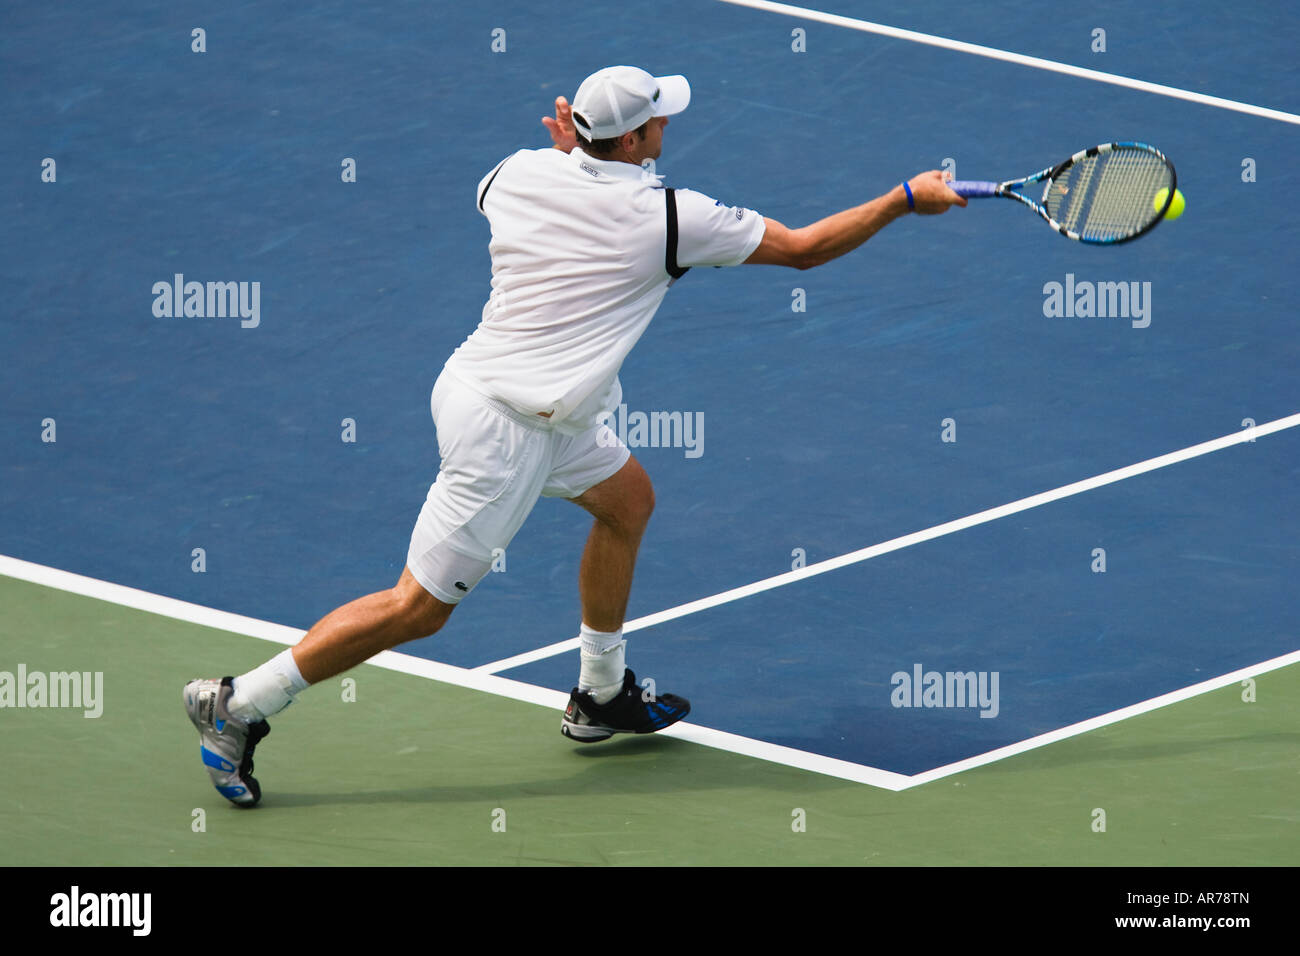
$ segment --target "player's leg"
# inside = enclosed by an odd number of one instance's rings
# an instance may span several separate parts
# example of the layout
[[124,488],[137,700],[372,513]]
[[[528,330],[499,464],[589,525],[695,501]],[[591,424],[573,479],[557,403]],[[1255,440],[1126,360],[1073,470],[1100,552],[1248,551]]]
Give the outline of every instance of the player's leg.
[[625,465],[615,474],[572,500],[590,513],[594,519],[584,550],[579,573],[579,586],[582,609],[582,623],[597,631],[610,632],[622,629],[639,546],[654,507],[654,491],[648,475],[634,457],[629,457]]
[[564,495],[594,516],[578,574],[582,610],[579,680],[571,695],[561,726],[563,734],[581,742],[596,742],[620,732],[645,733],[664,728],[689,713],[689,702],[674,695],[642,692],[632,671],[626,667],[622,628],[641,539],[654,508],[654,492],[647,473],[605,425],[564,443],[557,454],[557,466],[544,494],[559,495],[568,487],[573,493]]
[[437,633],[454,609],[454,605],[440,601],[419,584],[406,567],[395,587],[361,597],[332,611],[314,625],[297,645],[233,681],[233,693],[225,706],[231,715],[251,723],[267,719],[287,707],[301,690],[353,668],[378,653],[405,642]]
[[286,708],[308,686],[336,675],[397,644],[437,632],[455,607],[435,599],[417,583],[407,569],[394,588],[369,595],[336,609],[312,627],[300,643],[238,678],[200,679],[187,683],[182,697],[191,720],[200,733],[202,759],[217,790],[237,805],[252,806],[260,800],[260,788],[253,774],[253,756],[257,743],[270,732],[267,719]]
[[437,632],[461,599],[469,594],[490,569],[494,548],[505,548],[536,502],[550,467],[549,431],[510,418],[476,395],[440,378],[430,403],[438,431],[441,468],[416,521],[403,574],[394,588],[351,601],[320,620],[297,645],[241,677],[191,682],[185,689],[185,707],[200,733],[203,759],[218,790],[238,805],[253,806],[261,797],[252,775],[252,749],[268,729],[266,719],[286,707],[305,687],[347,670],[382,650]]
[[348,670],[384,650],[390,649],[402,643],[435,634],[442,626],[456,606],[437,599],[417,582],[409,568],[405,568],[395,587],[359,598],[333,611],[310,629],[299,644],[292,649],[292,655],[302,678],[308,684],[314,684]]

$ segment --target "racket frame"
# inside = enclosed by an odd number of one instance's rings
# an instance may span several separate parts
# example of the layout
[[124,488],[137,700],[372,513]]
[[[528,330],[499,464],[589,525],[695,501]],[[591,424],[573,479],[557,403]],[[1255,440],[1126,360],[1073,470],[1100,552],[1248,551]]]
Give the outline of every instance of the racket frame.
[[[1144,235],[1161,222],[1173,201],[1177,185],[1176,171],[1171,161],[1157,148],[1149,144],[1132,141],[1121,141],[1101,144],[1079,151],[1060,163],[1028,176],[999,183],[977,184],[973,182],[965,185],[986,185],[993,188],[962,195],[975,196],[1000,196],[1017,200],[1037,212],[1055,231],[1068,238],[1089,244],[1112,245],[1130,241]],[[1153,154],[1165,163],[1170,173],[1170,183],[1164,206],[1154,218],[1140,230],[1124,236],[1111,238],[1088,238],[1068,229],[1049,215],[1046,206],[1047,199],[1056,178],[1080,160],[1110,152],[1120,148],[1138,148]],[[1021,187],[1046,180],[1041,200],[1036,201],[1021,193]]]

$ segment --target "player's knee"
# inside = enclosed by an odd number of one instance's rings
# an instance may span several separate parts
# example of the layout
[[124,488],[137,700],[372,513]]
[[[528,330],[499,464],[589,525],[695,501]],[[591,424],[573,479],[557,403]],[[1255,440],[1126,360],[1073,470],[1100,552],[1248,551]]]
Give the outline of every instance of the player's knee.
[[621,535],[638,536],[643,532],[655,507],[654,491],[649,476],[633,457],[616,475],[592,489],[576,501],[593,514],[599,523]]
[[456,606],[430,597],[413,611],[413,618],[417,625],[416,629],[420,636],[429,636],[439,631],[446,622]]
[[410,640],[435,634],[445,624],[455,606],[441,601],[431,595],[415,582],[401,582],[394,590],[398,606],[398,617],[402,624],[403,640]]
[[643,496],[640,500],[641,509],[639,515],[641,527],[644,529],[650,518],[654,510],[656,503],[654,489],[647,475]]
[[620,524],[624,530],[638,535],[644,530],[648,523],[655,507],[655,496],[653,486],[647,474],[642,470],[635,479],[629,483],[629,487],[621,502],[619,513]]
[[403,568],[401,577],[393,587],[394,616],[400,643],[431,635],[438,632],[457,606],[440,601],[427,591],[411,573],[411,568]]

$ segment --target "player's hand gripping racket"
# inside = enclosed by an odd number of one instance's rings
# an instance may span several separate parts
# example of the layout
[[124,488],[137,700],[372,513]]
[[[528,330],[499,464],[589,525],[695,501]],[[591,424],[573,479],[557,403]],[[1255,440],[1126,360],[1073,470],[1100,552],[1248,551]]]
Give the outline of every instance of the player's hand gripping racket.
[[[1082,150],[1061,163],[1024,178],[1004,182],[952,181],[946,184],[963,197],[976,198],[999,196],[1014,199],[1032,208],[1060,234],[1085,243],[1112,244],[1132,240],[1148,232],[1162,220],[1174,198],[1177,181],[1173,164],[1155,147],[1137,142],[1114,142]],[[1040,202],[1021,194],[1021,187],[1040,182],[1046,182]],[[1161,188],[1168,190],[1162,209],[1153,203]]]

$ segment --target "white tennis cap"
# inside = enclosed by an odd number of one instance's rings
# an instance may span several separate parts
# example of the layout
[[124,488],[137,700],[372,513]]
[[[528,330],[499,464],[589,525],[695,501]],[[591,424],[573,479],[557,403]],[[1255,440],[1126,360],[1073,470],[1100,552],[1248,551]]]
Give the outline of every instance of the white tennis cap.
[[615,66],[605,68],[589,76],[579,87],[572,104],[574,124],[584,137],[592,141],[616,137],[638,128],[652,117],[670,116],[682,112],[690,102],[690,86],[683,75],[656,77],[636,67]]

